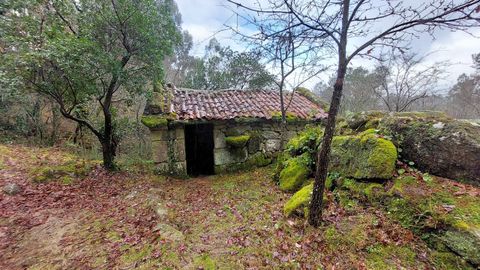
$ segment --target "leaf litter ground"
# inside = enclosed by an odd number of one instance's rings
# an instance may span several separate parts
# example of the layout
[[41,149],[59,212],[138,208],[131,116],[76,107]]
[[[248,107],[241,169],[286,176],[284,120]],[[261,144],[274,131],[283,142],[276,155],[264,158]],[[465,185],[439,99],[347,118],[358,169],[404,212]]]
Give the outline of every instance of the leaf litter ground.
[[283,205],[290,195],[281,192],[271,179],[271,168],[256,169],[246,172],[181,180],[146,174],[122,172],[108,173],[95,164],[85,177],[75,177],[73,182],[66,183],[56,180],[37,183],[32,180],[39,168],[64,164],[72,161],[79,162],[79,158],[58,148],[37,148],[14,145],[0,145],[0,186],[16,182],[23,190],[15,196],[0,193],[0,269],[323,269],[436,269],[432,252],[423,241],[390,219],[381,210],[366,206],[356,206],[347,210],[337,204],[330,193],[327,208],[324,214],[325,224],[319,229],[310,228],[301,218],[286,219],[282,214]]

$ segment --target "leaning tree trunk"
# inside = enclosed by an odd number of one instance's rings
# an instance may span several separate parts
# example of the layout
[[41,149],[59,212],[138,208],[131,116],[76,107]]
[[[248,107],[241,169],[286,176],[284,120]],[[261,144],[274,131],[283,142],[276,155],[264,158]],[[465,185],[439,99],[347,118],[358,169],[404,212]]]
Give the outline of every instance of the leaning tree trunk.
[[320,150],[317,155],[314,188],[310,205],[309,220],[310,225],[317,227],[320,225],[322,215],[323,201],[323,197],[327,175],[331,145],[335,129],[335,124],[336,118],[340,104],[342,94],[344,79],[346,71],[346,64],[341,64],[337,72],[337,79],[335,83],[326,125]]

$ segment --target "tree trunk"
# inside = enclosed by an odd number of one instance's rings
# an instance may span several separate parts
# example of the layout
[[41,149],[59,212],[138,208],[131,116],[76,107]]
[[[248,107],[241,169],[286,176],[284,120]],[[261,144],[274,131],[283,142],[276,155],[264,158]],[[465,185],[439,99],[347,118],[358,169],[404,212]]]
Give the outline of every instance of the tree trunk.
[[[102,147],[104,167],[108,170],[114,170],[116,166],[115,165],[114,160],[116,153],[116,142],[114,136],[113,123],[112,119],[112,115],[110,111],[111,98],[105,100],[106,101],[104,105],[104,131],[102,143]],[[107,94],[107,98],[112,96]]]
[[334,135],[336,118],[340,104],[342,94],[344,79],[346,71],[346,63],[342,63],[337,72],[337,79],[334,88],[324,134],[320,150],[317,155],[314,188],[310,205],[309,218],[309,224],[315,227],[319,226],[322,219],[323,197],[329,162],[331,143]]
[[114,160],[116,152],[116,145],[114,141],[110,140],[104,140],[102,143],[103,163],[105,169],[109,170],[113,170],[116,168]]

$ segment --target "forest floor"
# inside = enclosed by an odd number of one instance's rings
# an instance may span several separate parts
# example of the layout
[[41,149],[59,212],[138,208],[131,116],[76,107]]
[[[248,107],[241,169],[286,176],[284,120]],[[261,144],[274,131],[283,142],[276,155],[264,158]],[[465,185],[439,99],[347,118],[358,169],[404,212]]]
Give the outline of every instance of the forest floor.
[[439,254],[429,249],[425,243],[411,232],[390,219],[382,210],[367,206],[356,206],[355,211],[347,211],[333,200],[330,192],[323,225],[318,230],[306,225],[304,219],[283,217],[283,205],[291,196],[280,191],[272,180],[272,168],[268,167],[245,172],[180,180],[142,173],[124,172],[107,173],[95,163],[85,161],[59,148],[38,148],[15,145],[0,145],[0,187],[15,182],[22,189],[15,195],[0,194],[0,269],[383,269],[451,269],[440,259]]

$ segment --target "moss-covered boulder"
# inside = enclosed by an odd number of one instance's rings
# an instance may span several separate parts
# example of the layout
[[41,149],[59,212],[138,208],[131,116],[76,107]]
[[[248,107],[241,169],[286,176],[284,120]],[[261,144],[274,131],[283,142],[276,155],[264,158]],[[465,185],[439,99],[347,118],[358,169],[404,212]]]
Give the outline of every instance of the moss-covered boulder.
[[391,141],[377,136],[373,130],[369,130],[355,136],[337,136],[333,138],[329,170],[337,172],[346,177],[350,177],[358,179],[390,179],[393,174],[397,157],[397,151],[395,146]]
[[311,167],[312,161],[309,153],[305,153],[301,155],[290,159],[285,162],[285,166],[280,173],[279,178],[279,185],[281,190],[286,191],[292,192],[296,191],[307,181],[309,176],[311,173]]
[[[304,216],[302,217],[308,218],[308,209],[310,204],[311,198],[313,191],[313,184],[314,186],[313,179],[310,184],[306,185],[299,190],[285,203],[284,208],[284,212],[285,216],[289,217],[293,215]],[[327,190],[331,188],[332,184],[332,179],[328,177],[325,186]],[[325,204],[327,200],[326,194],[324,194],[323,200]]]
[[402,149],[401,159],[407,162],[414,162],[419,169],[437,175],[480,186],[480,127],[478,123],[453,119],[440,112],[414,112],[384,113],[375,111],[355,114],[349,117],[347,122],[350,128],[357,130],[364,130],[370,128],[378,129],[383,134],[388,135],[397,146]]
[[308,207],[311,200],[311,198],[313,191],[313,181],[312,183],[305,186],[298,191],[285,203],[284,208],[284,214],[288,217],[294,214],[294,213],[308,217]]
[[[432,248],[440,252],[452,252],[464,260],[477,267],[480,266],[480,198],[474,194],[480,194],[480,190],[470,187],[460,187],[455,182],[430,176],[426,177],[418,173],[407,172],[403,175],[394,179],[388,184],[384,184],[363,182],[351,179],[337,179],[335,192],[338,201],[342,202],[346,198],[384,209],[389,217],[397,221],[404,227],[410,230],[426,241]],[[464,188],[469,189],[466,193],[461,190]]]
[[406,161],[413,161],[419,169],[437,175],[480,186],[480,125],[473,123],[461,121],[449,118],[445,116],[421,116],[410,114],[398,114],[383,118],[379,124],[379,128],[390,134],[395,143],[402,149],[401,158]]

